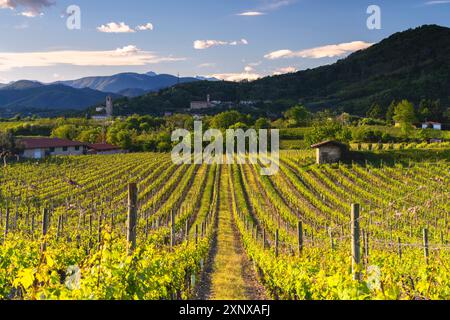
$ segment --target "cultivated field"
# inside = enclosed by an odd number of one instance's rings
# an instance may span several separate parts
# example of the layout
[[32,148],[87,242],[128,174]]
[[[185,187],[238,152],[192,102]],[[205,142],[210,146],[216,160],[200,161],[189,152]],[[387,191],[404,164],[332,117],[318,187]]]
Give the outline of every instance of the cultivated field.
[[[313,153],[308,151],[284,151],[281,156],[280,172],[273,176],[260,176],[259,165],[173,165],[169,154],[146,153],[122,155],[55,158],[39,162],[12,163],[0,171],[0,242],[0,299],[271,299],[450,299],[450,246],[449,242],[450,178],[448,158],[429,156],[432,160],[330,165],[315,166]],[[137,184],[137,198],[135,202],[133,183]],[[134,229],[135,212],[138,221]]]

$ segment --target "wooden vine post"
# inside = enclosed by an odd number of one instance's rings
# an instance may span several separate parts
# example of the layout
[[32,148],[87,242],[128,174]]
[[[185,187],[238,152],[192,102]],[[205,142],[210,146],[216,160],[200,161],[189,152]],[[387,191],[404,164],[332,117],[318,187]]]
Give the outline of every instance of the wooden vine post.
[[262,240],[263,250],[267,249],[266,248],[266,231],[264,227],[263,229],[263,233]]
[[428,234],[428,230],[429,229],[425,228],[423,230],[423,238],[424,254],[427,265],[428,264],[429,258],[429,243]]
[[298,221],[297,229],[298,245],[298,255],[300,256],[303,250],[303,228],[302,221]]
[[170,246],[172,249],[175,245],[175,213],[173,209],[171,212],[171,231]]
[[137,183],[130,183],[128,186],[128,207],[127,230],[128,254],[131,255],[134,251],[136,247],[136,241],[137,231],[136,227],[137,223]]
[[278,257],[279,253],[279,229],[276,230],[275,239],[275,256]]
[[358,281],[361,279],[361,275],[359,271],[360,259],[360,228],[359,224],[360,204],[352,204],[351,213],[351,226],[352,248],[352,267],[353,279]]
[[9,231],[9,227],[10,213],[9,208],[7,203],[5,217],[5,224],[4,237],[4,241],[5,241],[8,235]]
[[41,246],[41,252],[45,252],[46,250],[47,245],[46,242],[46,236],[48,232],[49,222],[49,209],[45,208],[43,209],[42,222],[42,238],[43,238]]
[[198,234],[199,236],[198,224],[196,224],[195,229],[195,243],[197,246],[198,242]]

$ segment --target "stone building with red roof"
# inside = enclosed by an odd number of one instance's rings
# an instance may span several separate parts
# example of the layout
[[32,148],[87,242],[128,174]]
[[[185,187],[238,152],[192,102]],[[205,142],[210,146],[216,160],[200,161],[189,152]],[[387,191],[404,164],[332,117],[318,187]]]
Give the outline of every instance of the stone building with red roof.
[[86,154],[87,150],[87,144],[80,142],[63,139],[55,138],[23,138],[18,141],[20,145],[23,149],[22,157],[30,159],[40,159],[44,158],[48,156],[65,155],[81,155]]

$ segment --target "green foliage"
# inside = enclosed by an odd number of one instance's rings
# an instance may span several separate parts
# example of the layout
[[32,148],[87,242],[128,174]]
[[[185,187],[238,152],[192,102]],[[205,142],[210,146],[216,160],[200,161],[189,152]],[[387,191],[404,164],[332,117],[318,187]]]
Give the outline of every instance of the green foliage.
[[384,113],[380,105],[376,103],[370,107],[370,108],[367,113],[367,116],[370,118],[378,119],[382,119],[384,115]]
[[308,119],[310,118],[310,114],[308,110],[302,105],[296,105],[288,110],[284,113],[284,117],[289,120],[289,122],[290,126],[295,127],[303,126],[307,124]]
[[311,129],[306,133],[305,138],[306,142],[311,145],[320,142],[327,140],[336,140],[344,142],[348,142],[351,138],[351,131],[345,127],[341,124],[335,121],[328,121],[322,122],[316,121]]
[[51,136],[56,138],[74,140],[80,134],[80,130],[75,125],[71,124],[64,124],[52,130],[52,132]]
[[353,131],[352,136],[353,141],[360,142],[386,142],[388,141],[390,136],[386,133],[383,133],[379,130],[373,130],[366,127],[362,126]]
[[229,112],[224,112],[217,115],[213,117],[210,121],[210,127],[216,129],[228,129],[235,125],[239,123],[247,125],[251,124],[252,122],[251,116],[242,114],[236,111],[227,111]]
[[400,124],[403,133],[407,138],[413,129],[413,123],[417,120],[415,112],[414,105],[410,102],[406,100],[402,100],[395,108],[393,120]]
[[271,128],[271,124],[269,120],[265,118],[261,118],[257,119],[254,126],[256,130],[265,129],[269,129]]

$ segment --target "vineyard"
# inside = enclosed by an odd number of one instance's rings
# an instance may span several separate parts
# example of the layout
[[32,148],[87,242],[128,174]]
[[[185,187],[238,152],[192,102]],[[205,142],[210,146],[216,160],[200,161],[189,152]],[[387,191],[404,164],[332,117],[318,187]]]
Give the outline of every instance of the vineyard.
[[[313,153],[308,151],[282,151],[279,174],[271,176],[260,176],[261,164],[207,165],[174,165],[169,154],[158,153],[54,158],[39,162],[12,163],[0,171],[0,299],[192,299],[202,297],[224,298],[218,294],[202,294],[199,290],[214,291],[211,287],[219,286],[220,266],[211,267],[215,256],[227,259],[227,252],[220,247],[220,239],[226,239],[225,231],[234,234],[242,251],[236,250],[250,262],[255,280],[263,289],[267,299],[450,299],[450,245],[449,241],[450,175],[448,160],[399,162],[394,164],[366,163],[315,165]],[[205,285],[205,272],[213,268],[212,285]],[[232,265],[224,274],[236,272]]]

